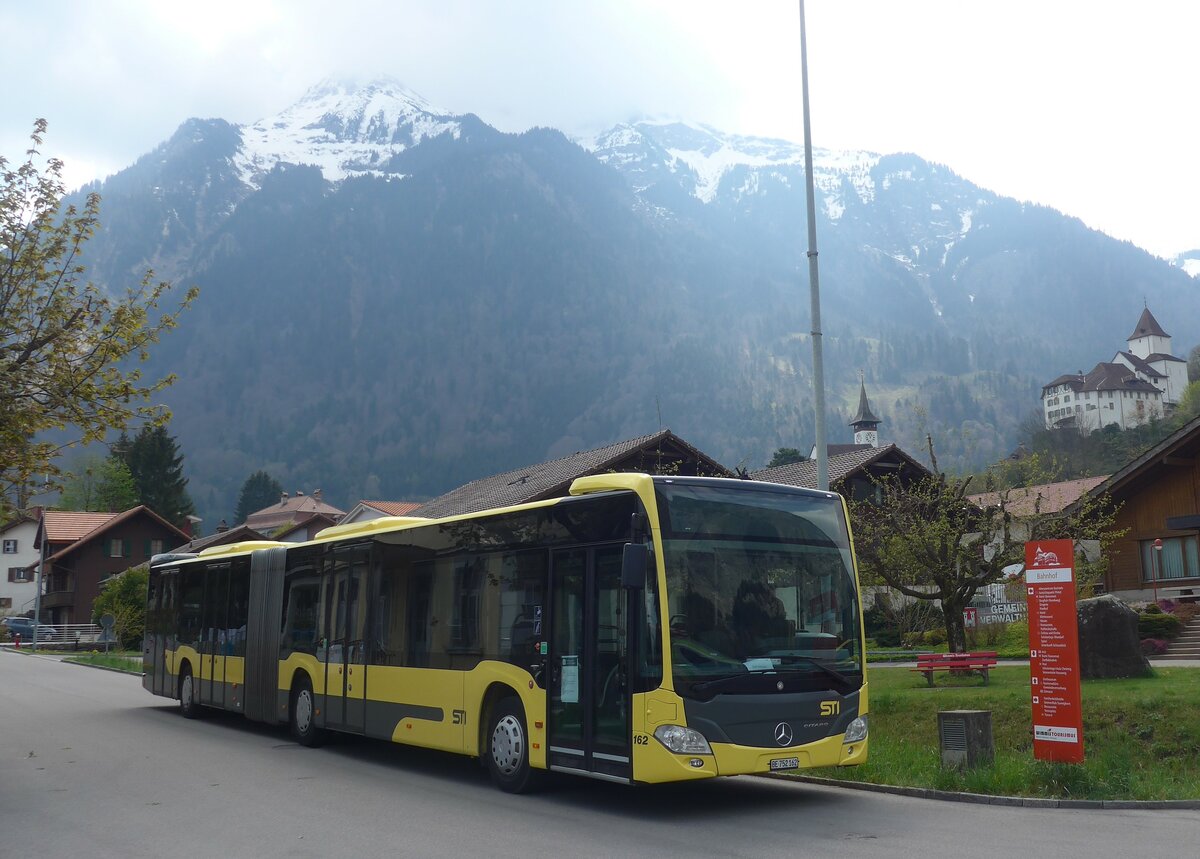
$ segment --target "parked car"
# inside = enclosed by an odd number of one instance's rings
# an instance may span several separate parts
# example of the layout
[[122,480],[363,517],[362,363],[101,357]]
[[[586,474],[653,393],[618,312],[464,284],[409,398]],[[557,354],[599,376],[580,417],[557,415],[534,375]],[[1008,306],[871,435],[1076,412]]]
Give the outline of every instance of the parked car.
[[56,629],[46,624],[37,623],[31,618],[15,616],[0,618],[0,625],[6,629],[12,638],[19,634],[24,643],[33,639],[34,627],[37,626],[37,635],[39,640],[50,640],[58,634]]

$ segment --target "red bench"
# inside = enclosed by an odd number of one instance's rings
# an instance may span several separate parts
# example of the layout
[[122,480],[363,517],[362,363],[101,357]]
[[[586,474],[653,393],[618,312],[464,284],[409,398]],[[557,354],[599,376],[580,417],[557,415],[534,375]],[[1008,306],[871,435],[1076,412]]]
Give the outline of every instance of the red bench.
[[979,674],[983,679],[984,685],[988,685],[988,671],[997,666],[997,652],[976,652],[974,653],[963,653],[927,654],[918,657],[917,667],[909,670],[923,674],[929,686],[933,686],[934,672],[945,671],[960,675]]

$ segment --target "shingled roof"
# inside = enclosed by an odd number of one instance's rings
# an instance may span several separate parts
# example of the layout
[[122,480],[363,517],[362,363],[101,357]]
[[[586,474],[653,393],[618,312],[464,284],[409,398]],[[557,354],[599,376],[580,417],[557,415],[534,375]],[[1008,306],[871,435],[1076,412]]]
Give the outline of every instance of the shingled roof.
[[1170,337],[1163,330],[1149,309],[1145,307],[1135,327],[1134,331],[1126,340],[1133,340],[1148,336]]
[[1043,395],[1050,388],[1065,384],[1071,387],[1074,392],[1118,390],[1138,391],[1150,394],[1162,394],[1160,390],[1151,383],[1137,377],[1129,366],[1119,363],[1100,362],[1086,375],[1074,374],[1063,375],[1043,386]]
[[77,541],[114,519],[119,514],[104,512],[84,512],[47,510],[44,515],[42,531],[50,544],[57,544]]
[[967,498],[981,508],[997,506],[1006,495],[1006,510],[1014,516],[1030,516],[1037,512],[1048,514],[1058,513],[1078,500],[1082,496],[1107,480],[1109,476],[1105,475],[1004,490],[971,495]]
[[661,473],[661,466],[679,463],[679,474],[728,477],[736,476],[731,471],[665,428],[656,433],[573,454],[560,459],[515,469],[468,483],[430,501],[410,513],[414,516],[436,518],[566,496],[572,481],[578,477],[607,472],[647,471]]
[[[897,459],[901,463],[927,475],[928,469],[893,443],[880,447],[868,447],[828,458],[828,479],[831,487],[860,471],[865,473],[869,472],[871,466],[886,459]],[[809,488],[817,488],[817,464],[815,459],[768,468],[750,474],[751,479]]]

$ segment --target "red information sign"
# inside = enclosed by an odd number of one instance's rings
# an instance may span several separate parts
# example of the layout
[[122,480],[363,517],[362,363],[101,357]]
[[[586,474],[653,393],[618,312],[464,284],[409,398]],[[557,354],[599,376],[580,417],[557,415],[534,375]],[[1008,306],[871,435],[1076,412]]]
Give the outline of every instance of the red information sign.
[[1074,763],[1082,762],[1084,755],[1073,546],[1072,540],[1049,540],[1026,543],[1026,582],[1030,641],[1032,706],[1035,758]]

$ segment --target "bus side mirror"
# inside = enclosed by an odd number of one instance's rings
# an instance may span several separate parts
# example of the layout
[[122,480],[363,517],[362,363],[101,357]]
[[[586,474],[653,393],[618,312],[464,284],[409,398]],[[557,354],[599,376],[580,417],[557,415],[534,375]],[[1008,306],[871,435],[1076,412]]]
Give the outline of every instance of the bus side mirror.
[[623,588],[631,590],[640,590],[644,588],[650,553],[648,547],[642,543],[629,543],[624,545],[621,575],[621,584]]

